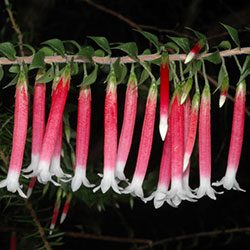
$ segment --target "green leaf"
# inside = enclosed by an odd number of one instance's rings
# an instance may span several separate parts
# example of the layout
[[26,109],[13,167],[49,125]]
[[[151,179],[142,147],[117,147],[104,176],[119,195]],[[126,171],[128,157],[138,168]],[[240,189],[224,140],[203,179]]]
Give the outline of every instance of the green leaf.
[[115,73],[117,80],[117,84],[120,84],[124,79],[127,73],[127,69],[125,65],[124,64],[120,64],[120,58],[118,58],[113,65],[115,72]]
[[172,49],[178,54],[180,51],[180,49],[176,44],[172,42],[169,42],[164,45],[167,49],[168,48]]
[[71,68],[71,75],[77,75],[79,71],[78,63],[72,63]]
[[74,45],[78,50],[79,52],[81,49],[81,47],[76,41],[72,40],[66,40],[61,42],[63,42],[63,44],[68,43]]
[[185,27],[188,29],[192,31],[199,40],[201,39],[206,40],[206,36],[198,31],[195,30],[189,27]]
[[93,56],[95,51],[94,50],[92,47],[88,46],[87,46],[83,48],[80,48],[79,53],[78,51],[77,55],[82,56],[89,60],[91,62],[93,62],[92,57]]
[[95,67],[94,69],[90,74],[85,77],[84,78],[81,84],[79,85],[81,86],[85,86],[90,85],[95,82],[96,82],[98,69],[98,65],[96,64],[95,63]]
[[32,53],[33,56],[35,54],[35,50],[31,45],[27,44],[23,44],[21,45],[29,49]]
[[47,56],[53,56],[54,55],[54,51],[49,47],[45,46],[46,47],[42,47],[39,51],[44,53],[46,57]]
[[221,23],[226,29],[231,37],[233,41],[234,41],[238,48],[240,48],[240,43],[237,30],[234,28],[228,25],[226,25],[222,23]]
[[146,31],[136,30],[134,31],[136,31],[143,35],[146,38],[154,45],[157,51],[158,54],[160,51],[159,41],[157,36],[151,33]]
[[0,65],[0,81],[1,81],[4,75],[4,71],[3,70],[2,65]]
[[34,56],[32,61],[29,67],[30,71],[32,69],[41,68],[45,68],[45,64],[44,61],[45,55],[44,51],[39,50]]
[[250,73],[250,56],[248,55],[245,60],[243,65],[239,81],[238,83],[242,82]]
[[19,74],[18,74],[11,80],[10,84],[9,82],[6,86],[3,87],[4,90],[6,88],[17,84],[19,78]]
[[219,52],[220,51],[217,51],[212,53],[208,56],[203,58],[206,60],[215,64],[218,64],[222,62]]
[[221,42],[219,42],[221,43],[217,46],[221,48],[230,50],[231,49],[231,45],[229,41],[226,40]]
[[109,56],[111,55],[111,51],[108,40],[104,37],[90,36],[87,37],[93,40],[93,41],[105,51],[107,52]]
[[51,66],[49,70],[41,77],[35,82],[40,83],[47,83],[53,80],[54,78],[55,73],[54,70],[54,66],[52,63]]
[[144,81],[148,79],[149,75],[147,71],[147,70],[144,69],[141,74],[140,79],[138,83],[138,85],[141,85]]
[[12,43],[8,42],[3,42],[5,43],[0,43],[0,53],[1,53],[10,60],[16,60],[16,56],[15,58],[16,53],[15,49]]
[[127,42],[129,43],[125,43],[118,46],[114,47],[114,49],[119,49],[125,52],[126,53],[132,58],[137,61],[139,60],[137,56],[138,56],[138,50],[137,46],[135,42]]
[[65,56],[65,49],[62,41],[58,39],[54,38],[55,39],[51,39],[41,43],[42,44],[48,45],[52,50],[63,57]]
[[9,72],[12,73],[19,73],[20,69],[20,65],[13,65],[9,68]]
[[186,38],[175,37],[167,36],[172,40],[187,54],[189,53],[190,49],[189,40]]
[[99,49],[95,51],[94,52],[94,56],[99,57],[104,57],[105,56],[105,52],[103,50]]

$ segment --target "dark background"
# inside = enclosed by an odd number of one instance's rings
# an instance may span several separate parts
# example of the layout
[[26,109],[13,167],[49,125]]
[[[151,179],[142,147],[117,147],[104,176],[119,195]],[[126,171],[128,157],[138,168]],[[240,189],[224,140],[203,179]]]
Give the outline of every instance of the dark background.
[[[165,204],[160,209],[156,210],[151,202],[145,204],[138,199],[134,199],[134,208],[130,207],[131,198],[125,195],[119,196],[110,191],[104,195],[100,193],[92,195],[91,191],[83,189],[74,195],[67,219],[62,225],[57,225],[58,231],[70,231],[87,233],[101,236],[105,235],[149,239],[156,241],[169,238],[173,240],[167,244],[161,244],[152,249],[213,249],[217,247],[221,249],[239,249],[250,244],[249,232],[241,232],[213,235],[209,234],[205,237],[194,236],[186,240],[174,240],[175,236],[204,232],[212,232],[218,230],[243,228],[249,226],[250,207],[249,202],[250,177],[249,164],[249,118],[246,114],[245,134],[241,160],[237,178],[241,186],[248,192],[225,191],[223,195],[217,195],[217,201],[205,197],[194,203],[183,201],[177,210]],[[239,31],[239,36],[242,48],[249,46],[249,32],[244,31],[250,22],[250,1],[209,1],[201,0],[183,1],[179,0],[171,1],[119,1],[115,0],[105,1],[94,1],[115,13],[123,15],[143,29],[157,35],[162,44],[170,41],[167,35],[176,36],[187,36],[190,40],[190,44],[194,45],[197,40],[192,33],[184,27],[190,27],[199,31],[206,35],[211,49],[224,40],[229,40],[233,43],[223,27],[220,23],[231,25]],[[23,34],[24,42],[30,44],[36,49],[41,47],[40,43],[48,39],[57,38],[64,40],[74,40],[83,45],[88,44],[94,47],[97,46],[86,36],[105,36],[109,42],[136,42],[140,53],[151,46],[148,41],[135,31],[134,27],[115,16],[97,8],[82,0],[57,0],[29,1],[12,1],[12,8],[16,20]],[[229,99],[221,110],[217,107],[219,94],[217,91],[212,97],[212,181],[219,180],[224,175],[225,171],[230,138],[233,104]],[[105,94],[105,86],[100,82],[105,78],[101,76],[98,83],[92,85],[92,120],[89,162],[92,173],[102,172],[103,148],[103,106]],[[117,242],[76,238],[64,236],[64,245],[54,249],[137,249],[139,245]],[[146,178],[148,187],[154,188],[157,183],[157,175],[160,162],[162,146],[158,131],[158,113],[157,113],[153,148]],[[131,179],[136,160],[145,103],[145,92],[141,86],[140,92],[137,121],[134,139],[126,170],[127,175]],[[38,213],[42,225],[48,226],[49,221],[43,218],[51,215],[55,197],[55,190],[51,186],[51,192],[40,199],[36,193],[30,200],[38,208],[51,208],[45,213]],[[11,26],[3,3],[1,3],[0,30],[0,42],[9,41],[16,43],[17,37]],[[230,84],[233,88],[228,91],[234,97],[234,88],[239,76],[239,72],[233,58],[227,58],[226,63],[230,77]],[[195,188],[199,185],[197,160],[198,152],[196,146],[192,160],[190,182],[191,188]],[[125,87],[122,83],[118,88],[119,132],[121,127]],[[12,89],[0,90],[3,107],[12,106],[14,101]],[[73,77],[71,93],[69,97],[69,102],[76,106],[77,93],[76,86],[80,83],[78,77]],[[12,214],[12,209],[3,211],[2,225],[15,226],[20,227],[19,223],[7,218]],[[218,66],[207,63],[207,73],[217,80]],[[29,249],[34,249],[19,232],[20,249]],[[5,244],[7,249],[9,233],[2,233],[0,240]],[[76,112],[72,112],[70,120],[73,129],[75,129]],[[96,209],[101,204],[106,208],[100,212]],[[3,81],[3,85],[9,80],[7,74]],[[154,74],[158,79],[159,73],[155,69]],[[245,57],[240,56],[239,59],[242,63]],[[211,83],[211,92],[216,89]],[[26,164],[30,160],[27,153]],[[42,189],[42,185],[37,185],[37,188]],[[248,95],[246,105],[249,106]],[[203,87],[203,82],[201,77],[201,87]]]

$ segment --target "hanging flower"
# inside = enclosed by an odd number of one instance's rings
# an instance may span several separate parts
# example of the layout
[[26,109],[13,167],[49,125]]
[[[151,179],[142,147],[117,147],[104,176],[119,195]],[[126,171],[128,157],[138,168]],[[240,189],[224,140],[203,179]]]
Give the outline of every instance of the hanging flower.
[[147,99],[145,112],[142,130],[140,143],[139,150],[137,158],[136,166],[132,181],[123,191],[123,193],[130,193],[135,196],[137,196],[143,199],[144,197],[142,186],[145,176],[148,165],[149,160],[152,146],[154,129],[155,118],[157,99],[157,91],[158,93],[157,86],[153,80],[150,87]]
[[24,71],[21,69],[16,87],[15,100],[14,123],[14,127],[12,145],[12,149],[9,167],[7,177],[6,179],[0,182],[0,188],[4,187],[6,186],[8,191],[15,193],[17,190],[21,197],[27,198],[21,189],[19,182],[19,178],[22,165],[25,146],[27,132],[28,120],[28,98],[27,83],[27,79]]
[[230,145],[227,164],[227,168],[226,173],[222,180],[213,184],[214,186],[218,186],[223,185],[223,187],[229,190],[232,189],[242,191],[246,191],[241,188],[236,180],[236,176],[239,164],[242,148],[244,131],[245,113],[246,84],[244,80],[238,84],[236,90],[233,117],[232,129],[231,136]]

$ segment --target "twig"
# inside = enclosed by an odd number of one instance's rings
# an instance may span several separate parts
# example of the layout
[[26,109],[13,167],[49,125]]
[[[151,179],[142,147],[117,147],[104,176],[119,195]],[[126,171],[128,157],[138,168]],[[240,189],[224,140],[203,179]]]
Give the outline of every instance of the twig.
[[[44,62],[48,64],[53,63],[65,63],[73,58],[74,62],[79,63],[87,63],[90,61],[89,60],[81,56],[79,56],[65,55],[65,57],[57,56],[49,56],[45,57]],[[17,57],[17,60],[8,60],[10,59],[4,57],[0,57],[0,64],[5,65],[9,65],[18,64],[21,62],[25,62],[23,63],[29,64],[33,61],[33,56],[28,56],[30,57]],[[229,57],[229,56],[246,54],[250,53],[250,47],[240,48],[242,49],[234,48],[236,49],[227,50],[219,52],[220,56],[225,57]],[[119,58],[117,57],[111,57],[113,58],[105,57],[99,57],[93,56],[92,58],[95,63],[102,64],[108,64],[113,63]],[[149,55],[139,55],[138,57],[140,62],[147,61],[152,61],[160,58],[162,56],[159,54],[151,54]],[[172,54],[170,55],[169,56],[169,60],[172,61],[184,61],[186,57],[186,54]],[[124,57],[119,57],[120,59],[120,63],[124,64],[137,62],[136,61],[136,60],[128,56],[122,56]],[[197,59],[203,58],[211,55],[213,53],[204,53],[197,55]]]
[[8,157],[4,154],[3,150],[0,150],[0,156],[3,162],[6,167],[8,166]]
[[19,47],[21,55],[22,56],[26,55],[24,54],[23,43],[23,37],[20,29],[16,23],[12,12],[10,6],[9,1],[7,0],[5,0],[5,3],[6,9],[8,13],[10,20],[12,24],[12,26],[17,35],[19,43]]
[[[241,228],[233,228],[222,230],[218,230],[203,232],[195,233],[191,234],[187,234],[173,237],[171,237],[161,240],[153,242],[152,247],[159,245],[162,245],[169,242],[185,240],[195,238],[203,237],[214,236],[222,234],[227,234],[241,232],[248,232],[250,231],[250,227],[245,227]],[[138,250],[148,249],[150,247],[148,246],[141,246],[143,247],[139,247]]]
[[44,243],[44,245],[46,249],[47,250],[51,250],[51,247],[49,245],[47,240],[43,229],[39,221],[33,208],[31,204],[28,200],[29,199],[24,199],[25,202],[32,216],[34,221],[38,228],[38,230],[42,239]]
[[83,0],[83,1],[92,6],[102,11],[112,15],[113,16],[114,16],[123,21],[132,27],[138,30],[142,30],[142,28],[134,22],[130,20],[122,15],[114,11],[109,9],[102,5],[96,3],[90,0]]
[[108,236],[100,235],[101,236],[96,235],[83,233],[71,232],[64,232],[64,236],[65,235],[78,238],[82,238],[98,240],[105,241],[113,242],[128,243],[135,243],[144,244],[150,246],[152,245],[152,241],[148,239],[134,238],[116,237],[112,236]]

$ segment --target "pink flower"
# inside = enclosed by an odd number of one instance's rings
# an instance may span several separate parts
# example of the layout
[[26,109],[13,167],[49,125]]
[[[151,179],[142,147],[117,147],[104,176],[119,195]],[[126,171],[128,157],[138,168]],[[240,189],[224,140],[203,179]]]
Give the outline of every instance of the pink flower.
[[27,198],[21,189],[19,182],[19,178],[22,165],[25,146],[27,132],[28,120],[28,100],[27,83],[27,79],[24,71],[21,71],[19,77],[16,87],[15,101],[14,122],[14,127],[12,145],[12,149],[9,167],[7,177],[6,179],[0,182],[0,188],[4,187],[6,186],[8,191],[15,193],[17,191],[22,198]]
[[244,80],[243,82],[239,83],[236,90],[235,100],[234,105],[233,120],[231,136],[230,145],[227,164],[227,168],[226,173],[222,180],[213,184],[214,186],[218,186],[223,185],[223,187],[229,190],[233,189],[241,191],[246,191],[241,188],[236,180],[236,176],[240,160],[240,157],[242,149],[244,131],[245,113],[245,102],[246,88],[246,84]]

